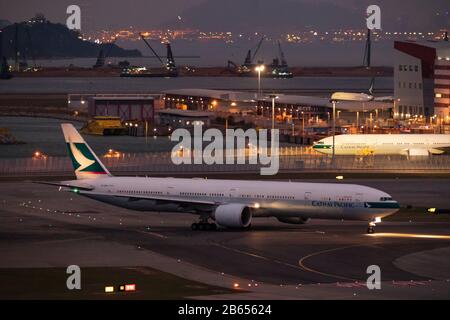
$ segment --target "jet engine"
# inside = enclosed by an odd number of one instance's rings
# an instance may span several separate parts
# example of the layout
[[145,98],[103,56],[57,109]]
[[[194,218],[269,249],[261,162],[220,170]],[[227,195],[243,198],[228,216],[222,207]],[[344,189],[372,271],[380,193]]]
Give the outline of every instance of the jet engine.
[[307,223],[309,220],[309,218],[297,217],[277,217],[277,220],[283,223],[290,224],[294,224],[298,225]]
[[251,209],[247,206],[243,204],[236,204],[232,203],[218,206],[215,210],[214,214],[214,218],[217,224],[223,227],[234,228],[244,228],[248,227],[251,223],[252,216]]

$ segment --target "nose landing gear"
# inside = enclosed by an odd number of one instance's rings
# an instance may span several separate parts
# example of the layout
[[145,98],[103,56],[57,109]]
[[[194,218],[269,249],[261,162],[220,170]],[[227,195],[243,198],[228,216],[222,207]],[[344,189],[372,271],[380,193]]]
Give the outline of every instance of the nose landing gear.
[[367,234],[374,234],[375,232],[376,222],[375,220],[371,220],[368,225]]

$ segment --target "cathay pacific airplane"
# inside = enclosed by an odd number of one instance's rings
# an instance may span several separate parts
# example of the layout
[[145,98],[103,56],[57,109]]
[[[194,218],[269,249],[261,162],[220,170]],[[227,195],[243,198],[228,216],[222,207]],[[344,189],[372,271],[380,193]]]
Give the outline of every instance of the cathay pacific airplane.
[[373,234],[375,225],[383,218],[398,211],[399,205],[389,194],[366,186],[341,184],[224,180],[132,177],[113,177],[77,131],[72,124],[61,124],[70,157],[78,180],[64,181],[59,183],[45,182],[42,183],[59,186],[67,190],[86,197],[116,206],[138,211],[181,212],[199,215],[199,221],[192,224],[192,230],[213,230],[217,228],[249,228],[253,218],[266,217],[276,217],[281,223],[296,224],[304,224],[311,218],[323,219],[360,220],[368,222],[368,232]]
[[[436,155],[445,153],[445,149],[450,147],[450,134],[357,134],[353,135],[349,134],[335,136],[335,155],[366,155],[370,154],[379,155],[395,155],[418,156],[427,156],[432,154]],[[332,154],[333,148],[333,137],[328,137],[315,143],[313,149],[321,153]]]

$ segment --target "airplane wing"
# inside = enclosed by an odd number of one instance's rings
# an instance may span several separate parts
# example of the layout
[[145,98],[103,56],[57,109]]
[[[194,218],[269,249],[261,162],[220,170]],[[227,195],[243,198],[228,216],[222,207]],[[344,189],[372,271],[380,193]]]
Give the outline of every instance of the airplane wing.
[[33,183],[46,185],[57,186],[66,188],[70,188],[72,192],[76,192],[78,194],[90,195],[107,196],[121,198],[125,198],[129,201],[134,201],[151,200],[159,202],[162,204],[170,204],[170,203],[179,205],[181,207],[188,208],[192,208],[192,210],[201,211],[208,211],[212,210],[216,207],[222,203],[216,202],[203,200],[189,199],[182,199],[174,197],[158,196],[136,195],[124,195],[124,194],[92,192],[94,189],[94,187],[84,183],[80,183],[79,181],[57,182],[56,183],[50,182],[33,181]]
[[56,186],[69,188],[74,189],[82,190],[86,191],[90,191],[94,189],[94,187],[90,185],[76,181],[64,182],[58,182],[54,183],[52,182],[32,181],[32,183],[46,185]]
[[182,207],[188,208],[190,207],[194,210],[208,211],[212,210],[216,207],[222,203],[218,202],[204,200],[188,199],[183,199],[175,197],[167,196],[158,196],[136,195],[127,195],[112,193],[105,193],[93,192],[86,190],[88,191],[79,191],[78,193],[86,195],[108,196],[110,197],[125,198],[129,201],[137,201],[150,200],[158,202],[162,204],[176,204]]

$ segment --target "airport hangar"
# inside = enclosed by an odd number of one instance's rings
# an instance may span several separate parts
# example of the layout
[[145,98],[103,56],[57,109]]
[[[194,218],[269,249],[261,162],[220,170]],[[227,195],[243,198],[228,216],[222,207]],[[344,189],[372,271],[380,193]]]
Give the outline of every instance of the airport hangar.
[[[257,93],[241,91],[233,91],[202,89],[174,89],[163,92],[164,108],[169,109],[194,110],[199,111],[240,113],[244,114],[248,112],[262,116],[271,116],[272,110],[272,93],[266,93],[259,99]],[[329,98],[324,97],[293,95],[277,94],[275,101],[275,115],[281,115],[286,114],[292,116],[293,119],[302,119],[303,116],[313,117],[317,117],[322,120],[329,120],[332,113],[332,104]],[[389,96],[374,99],[374,101],[362,103],[360,102],[345,102],[341,101],[337,103],[337,110],[344,113],[353,114],[353,119],[356,112],[363,112],[388,111],[383,113],[388,118],[392,118],[395,105],[394,98]]]
[[448,39],[445,41],[424,41],[420,42],[406,41],[395,41],[394,45],[395,51],[394,78],[394,93],[396,104],[394,111],[394,115],[396,119],[407,119],[419,116],[436,119],[441,122],[450,123],[450,43]]

